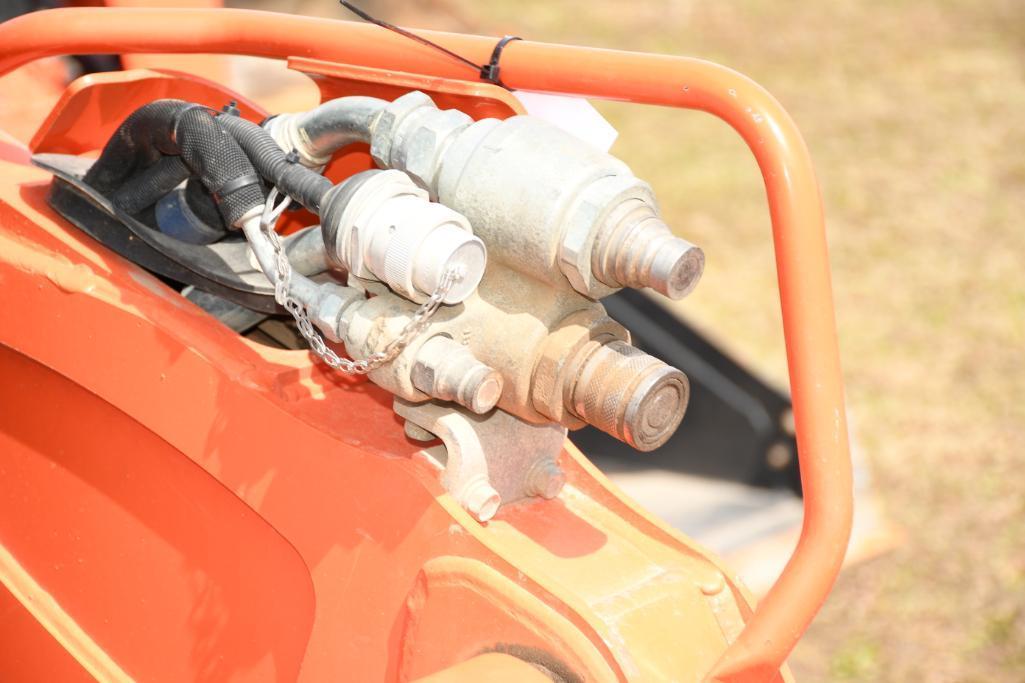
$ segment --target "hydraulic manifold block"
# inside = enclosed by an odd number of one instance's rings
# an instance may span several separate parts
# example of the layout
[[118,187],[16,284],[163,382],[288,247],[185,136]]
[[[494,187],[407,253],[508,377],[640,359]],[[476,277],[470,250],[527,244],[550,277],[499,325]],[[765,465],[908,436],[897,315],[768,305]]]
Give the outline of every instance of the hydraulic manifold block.
[[[659,447],[675,432],[686,410],[690,388],[685,374],[630,345],[629,332],[609,317],[599,300],[623,287],[648,288],[676,300],[694,290],[705,262],[702,249],[674,235],[662,220],[652,189],[618,160],[550,124],[529,116],[475,121],[462,111],[438,109],[427,95],[413,91],[391,102],[363,97],[341,98],[304,113],[279,115],[264,124],[277,142],[312,172],[319,171],[337,150],[355,141],[369,143],[372,157],[382,170],[364,172],[327,191],[320,205],[321,227],[328,262],[349,274],[346,291],[362,291],[369,299],[330,289],[312,307],[311,321],[330,339],[338,341],[374,382],[393,393],[408,435],[427,442],[439,437],[445,446],[428,450],[443,468],[443,484],[477,519],[486,520],[503,504],[529,496],[557,496],[564,479],[557,462],[567,431],[590,424],[643,451]],[[436,291],[445,277],[456,278],[439,298]]]

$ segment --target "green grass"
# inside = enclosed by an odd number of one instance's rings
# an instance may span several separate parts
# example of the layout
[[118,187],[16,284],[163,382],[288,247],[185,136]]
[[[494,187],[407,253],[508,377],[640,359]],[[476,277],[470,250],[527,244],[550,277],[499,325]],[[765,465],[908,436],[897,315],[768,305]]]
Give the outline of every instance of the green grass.
[[848,642],[833,655],[830,661],[830,672],[834,680],[841,681],[864,680],[879,680],[879,654],[880,648],[877,643],[861,640]]

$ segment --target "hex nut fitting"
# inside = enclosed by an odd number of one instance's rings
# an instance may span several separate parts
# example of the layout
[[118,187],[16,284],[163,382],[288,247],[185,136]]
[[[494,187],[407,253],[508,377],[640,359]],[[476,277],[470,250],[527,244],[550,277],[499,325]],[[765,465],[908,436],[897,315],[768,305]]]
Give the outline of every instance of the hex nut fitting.
[[418,115],[414,122],[412,116],[403,123],[403,128],[412,127],[408,132],[407,142],[402,146],[404,154],[403,159],[392,159],[396,163],[395,168],[401,168],[421,187],[428,190],[433,201],[437,199],[437,191],[435,179],[443,152],[451,138],[473,123],[473,119],[465,113],[454,109],[450,110],[424,109],[422,115]]
[[378,116],[373,126],[370,148],[371,155],[376,164],[382,168],[391,167],[391,155],[397,141],[398,128],[404,119],[415,110],[426,107],[437,109],[434,103],[428,95],[419,91],[412,91],[396,99],[385,107]]
[[311,321],[324,335],[329,341],[337,343],[342,342],[345,336],[344,314],[352,304],[366,300],[362,292],[352,288],[339,286],[333,283],[328,283],[320,286],[315,306],[311,310]]
[[657,211],[656,201],[650,185],[631,175],[609,175],[591,183],[580,193],[565,220],[558,251],[558,263],[560,269],[575,290],[595,300],[608,296],[622,287],[620,283],[600,279],[593,267],[594,255],[605,233],[614,230],[624,215],[624,209],[628,210],[645,206],[650,214]]
[[536,461],[526,475],[525,491],[530,495],[538,496],[548,499],[555,498],[562,489],[566,482],[565,474],[554,460],[545,459]]

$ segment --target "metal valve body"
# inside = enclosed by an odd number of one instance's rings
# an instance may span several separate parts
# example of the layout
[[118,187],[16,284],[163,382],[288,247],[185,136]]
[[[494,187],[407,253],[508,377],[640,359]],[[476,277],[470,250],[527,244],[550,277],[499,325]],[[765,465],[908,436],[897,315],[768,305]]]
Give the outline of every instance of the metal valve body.
[[[619,161],[559,128],[529,116],[475,121],[459,110],[439,110],[428,96],[415,90],[390,103],[367,97],[338,98],[310,112],[277,116],[266,124],[278,146],[293,147],[304,166],[319,169],[337,149],[354,142],[370,142],[371,157],[383,170],[362,172],[327,192],[320,201],[323,242],[330,262],[346,271],[348,287],[323,285],[305,306],[310,321],[330,339],[340,340],[356,364],[319,351],[335,367],[359,369],[397,398],[397,409],[407,420],[407,435],[439,435],[459,462],[446,465],[445,485],[480,519],[491,516],[500,502],[539,493],[555,495],[561,484],[556,459],[567,430],[592,425],[642,451],[657,448],[671,436],[685,414],[690,390],[685,374],[629,345],[629,332],[610,318],[598,300],[622,287],[649,287],[670,298],[680,298],[695,288],[705,257],[696,245],[674,236],[662,221],[651,188]],[[531,442],[535,454],[525,463],[510,450]],[[491,484],[500,479],[506,483],[500,496]],[[355,288],[371,295],[365,299],[351,293]]]
[[[557,431],[535,458],[536,471],[555,473],[543,483],[522,484],[512,498],[558,490],[555,460],[565,431],[591,424],[643,451],[657,448],[674,433],[686,409],[690,387],[683,373],[629,345],[628,331],[609,317],[598,299],[624,286],[649,287],[676,299],[694,289],[705,259],[700,249],[673,235],[661,220],[651,189],[618,160],[531,116],[474,122],[459,110],[438,110],[427,96],[415,91],[381,107],[369,120],[371,152],[378,165],[395,170],[362,174],[335,189],[337,197],[322,214],[324,239],[330,259],[348,264],[349,285],[373,294],[368,300],[322,308],[327,314],[313,321],[332,339],[342,340],[352,358],[370,358],[417,323],[424,290],[415,291],[416,269],[409,265],[404,283],[388,277],[386,260],[373,273],[354,244],[358,234],[376,224],[383,235],[403,224],[435,225],[480,244],[487,248],[487,264],[477,289],[465,288],[456,305],[441,306],[391,362],[374,367],[368,377],[394,394],[411,433],[441,435],[451,453],[460,430],[438,426],[438,406],[465,417],[470,431],[488,437],[477,449],[480,465],[462,482],[447,477],[447,485],[477,516],[493,514],[495,497],[481,489],[480,476],[488,477],[510,460],[501,453],[527,437],[530,425],[555,427]],[[385,174],[402,172],[454,215],[425,221],[423,204],[404,204],[386,197],[416,194]],[[403,262],[418,263],[416,250],[431,248],[432,238],[394,238],[392,242],[413,245],[403,251]],[[478,428],[494,408],[514,418],[500,431]],[[310,135],[278,123],[279,137],[302,141]],[[304,156],[323,159],[323,148],[314,140]],[[474,448],[459,445],[462,460],[473,462]],[[375,209],[374,199],[395,203],[395,210]],[[297,128],[302,118],[284,119]]]

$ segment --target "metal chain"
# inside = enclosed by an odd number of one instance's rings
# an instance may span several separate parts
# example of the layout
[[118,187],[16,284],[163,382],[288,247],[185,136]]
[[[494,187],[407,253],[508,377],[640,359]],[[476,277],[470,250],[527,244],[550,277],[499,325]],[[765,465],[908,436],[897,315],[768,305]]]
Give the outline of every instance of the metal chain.
[[276,258],[275,300],[293,316],[299,331],[310,347],[328,366],[347,374],[364,375],[395,359],[426,326],[453,286],[464,277],[459,267],[451,267],[444,274],[433,293],[417,310],[395,339],[388,343],[383,350],[373,353],[365,359],[355,361],[338,356],[326,343],[309,319],[304,305],[290,295],[291,265],[275,228],[279,217],[293,200],[287,196],[274,207],[274,202],[279,193],[276,187],[272,187],[266,201],[261,219],[260,227],[273,246]]

